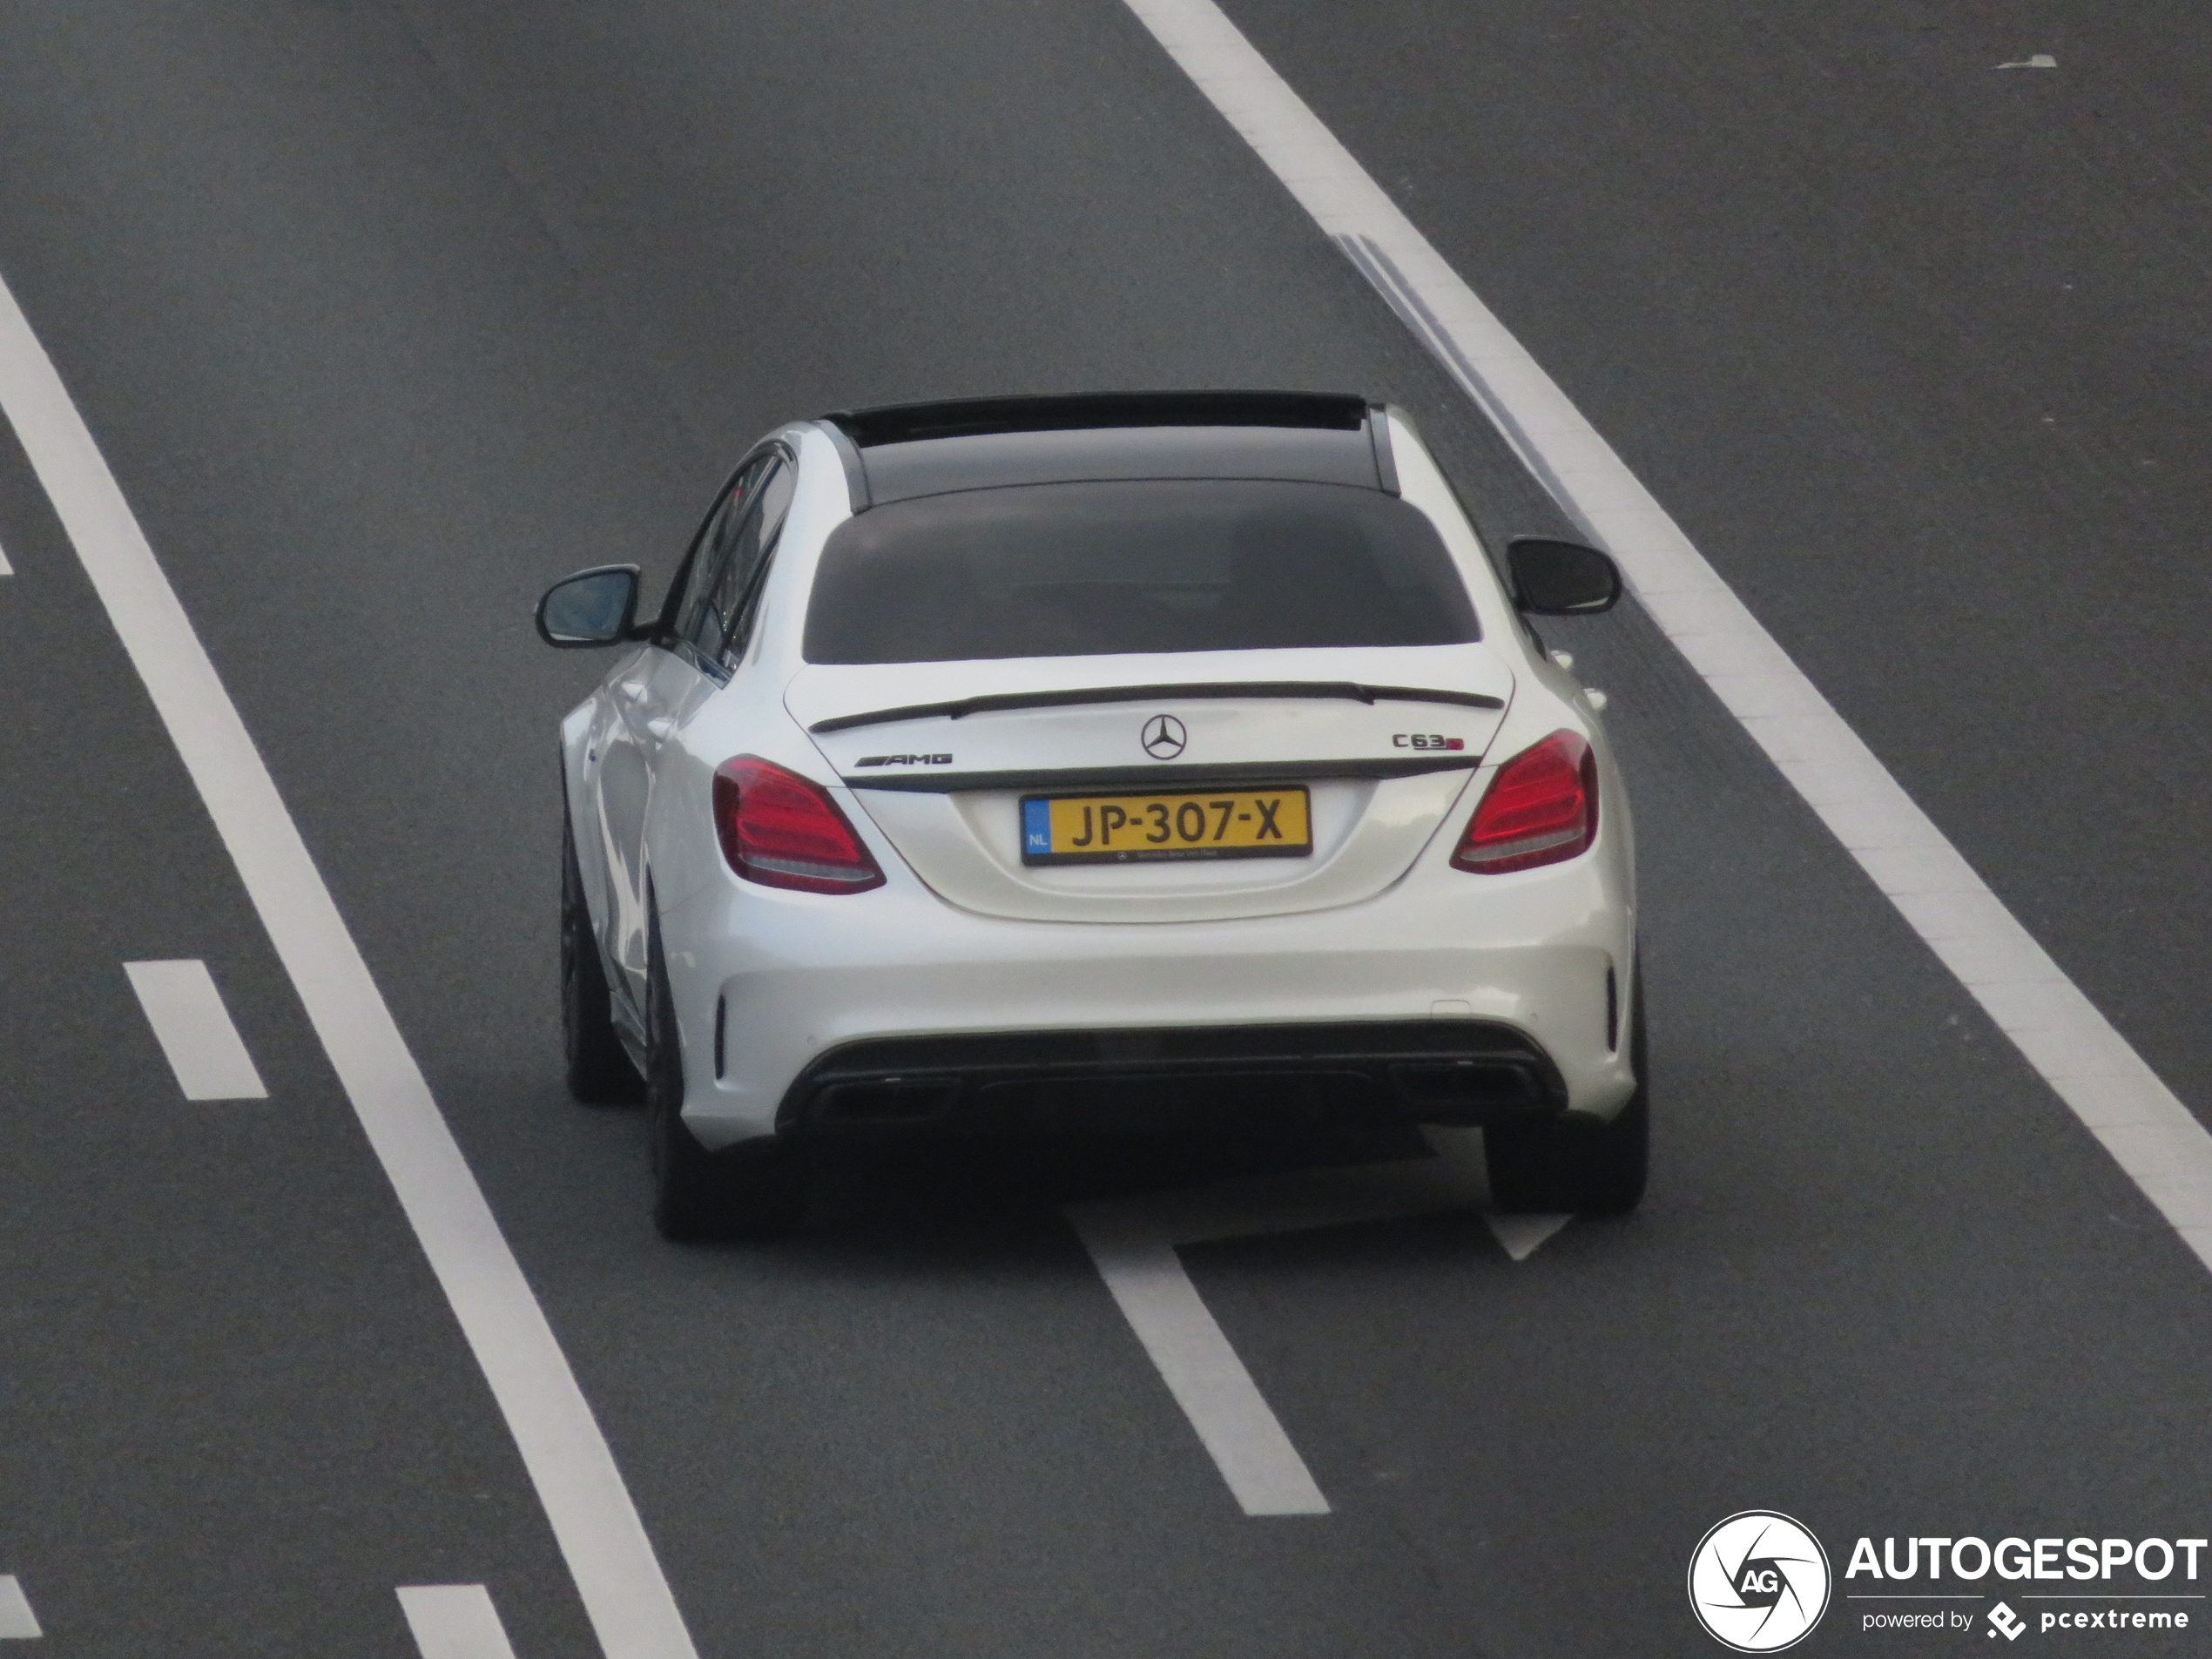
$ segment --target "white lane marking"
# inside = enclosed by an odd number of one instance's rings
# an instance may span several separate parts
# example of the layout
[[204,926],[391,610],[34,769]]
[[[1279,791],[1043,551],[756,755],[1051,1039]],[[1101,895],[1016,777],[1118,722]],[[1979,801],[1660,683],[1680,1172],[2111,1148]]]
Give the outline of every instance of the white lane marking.
[[1211,0],[1126,0],[1136,15],[1486,413],[1568,515],[1618,557],[1642,606],[1920,936],[2209,1267],[2212,1269],[2212,1137],[2039,945],[1753,616],[1581,413]]
[[486,1587],[480,1584],[399,1587],[396,1593],[422,1659],[514,1659],[514,1652]]
[[[1428,1130],[1435,1157],[1350,1167],[1280,1172],[1148,1197],[1070,1205],[1067,1213],[1113,1297],[1245,1514],[1255,1516],[1326,1514],[1330,1507],[1302,1459],[1188,1276],[1177,1249],[1184,1245],[1480,1207],[1489,1194],[1480,1130]],[[1485,1216],[1511,1259],[1521,1262],[1572,1217]]]
[[541,1307],[495,1219],[235,707],[61,379],[5,284],[0,281],[0,401],[214,822],[512,1433],[601,1645],[610,1659],[696,1659],[696,1651],[612,1455]]
[[187,1101],[211,1101],[266,1098],[266,1088],[203,961],[191,960],[125,962],[123,967]]
[[14,575],[13,567],[8,559],[3,547],[0,547],[0,577]]
[[1185,1272],[1173,1244],[1103,1205],[1072,1209],[1070,1217],[1113,1297],[1246,1515],[1326,1514],[1330,1507],[1290,1440]]
[[2028,69],[2055,69],[2058,65],[2054,56],[2038,53],[2024,60],[2004,63],[1993,67],[2001,70]]
[[30,1603],[17,1578],[11,1575],[0,1575],[0,1640],[40,1638],[43,1633]]
[[1572,1215],[1535,1215],[1492,1216],[1487,1217],[1493,1231],[1511,1259],[1517,1263],[1525,1260],[1573,1219]]

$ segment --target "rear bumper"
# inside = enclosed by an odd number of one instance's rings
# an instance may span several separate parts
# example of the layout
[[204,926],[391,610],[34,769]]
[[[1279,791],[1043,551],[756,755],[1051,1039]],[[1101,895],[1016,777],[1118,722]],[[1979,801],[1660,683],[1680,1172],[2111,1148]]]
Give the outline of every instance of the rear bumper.
[[[1476,1123],[1519,1107],[1613,1116],[1635,1088],[1625,1046],[1634,921],[1622,868],[1598,856],[1494,879],[1423,870],[1366,904],[1292,915],[1160,925],[1014,921],[953,909],[894,865],[889,886],[860,895],[814,895],[712,880],[661,916],[686,1071],[685,1122],[710,1149],[763,1135],[912,1117],[949,1124],[1119,1123],[1129,1106],[1168,1123],[1206,1122],[1209,1092],[1273,1093],[1291,1116],[1318,1076],[1364,1089],[1377,1109],[1432,1122]],[[923,1080],[903,1103],[879,1085],[909,1076]],[[1058,1086],[1058,1107],[1036,1098],[1046,1082]]]
[[1538,1046],[1508,1026],[1469,1020],[1030,1032],[876,1039],[843,1044],[821,1055],[790,1085],[776,1116],[779,1133],[865,1136],[915,1130],[967,1132],[1097,1132],[1180,1130],[1288,1114],[1383,1116],[1406,1122],[1481,1126],[1563,1110],[1568,1093],[1556,1067]]

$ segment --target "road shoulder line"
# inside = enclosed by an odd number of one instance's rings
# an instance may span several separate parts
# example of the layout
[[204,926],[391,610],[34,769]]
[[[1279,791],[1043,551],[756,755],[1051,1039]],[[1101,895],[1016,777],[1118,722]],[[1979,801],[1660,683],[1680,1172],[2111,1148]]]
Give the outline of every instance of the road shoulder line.
[[695,1649],[611,1453],[544,1314],[462,1156],[248,732],[63,381],[5,283],[0,281],[0,402],[209,813],[511,1431],[607,1659],[697,1659]]
[[1134,14],[1488,418],[1572,520],[1615,556],[1642,607],[1912,927],[2209,1269],[2212,1265],[2212,1136],[2009,911],[1743,604],[1574,403],[1211,0],[1125,0]]

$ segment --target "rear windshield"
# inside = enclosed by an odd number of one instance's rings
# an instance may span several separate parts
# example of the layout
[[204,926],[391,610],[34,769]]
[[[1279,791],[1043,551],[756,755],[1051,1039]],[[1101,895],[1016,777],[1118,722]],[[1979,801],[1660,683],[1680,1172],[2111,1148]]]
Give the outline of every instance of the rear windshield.
[[1429,645],[1474,641],[1480,635],[1466,590],[1433,524],[1417,508],[1376,491],[1318,483],[1212,480],[1057,483],[966,491],[887,504],[859,515],[833,532],[820,557],[802,649],[808,662],[844,664],[1297,647]]

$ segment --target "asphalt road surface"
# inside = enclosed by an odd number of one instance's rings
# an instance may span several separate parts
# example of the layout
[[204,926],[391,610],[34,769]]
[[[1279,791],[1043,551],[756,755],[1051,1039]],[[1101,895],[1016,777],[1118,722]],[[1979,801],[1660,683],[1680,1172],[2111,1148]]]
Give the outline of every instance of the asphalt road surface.
[[[1349,388],[1409,408],[1492,533],[1559,529],[1560,515],[1482,418],[1118,0],[127,3],[18,0],[0,19],[0,271],[66,383],[237,706],[597,1416],[700,1656],[1429,1657],[1714,1654],[1683,1595],[1691,1547],[1723,1515],[1770,1507],[1808,1521],[1835,1557],[1838,1601],[1805,1651],[1930,1651],[1971,1637],[1865,1633],[1843,1559],[1858,1535],[2200,1536],[2212,1531],[2212,1287],[2202,1267],[1635,608],[1548,632],[1604,690],[1637,808],[1657,1111],[1652,1196],[1629,1221],[1573,1224],[1517,1261],[1472,1211],[1192,1244],[1183,1260],[1330,1506],[1325,1515],[1244,1514],[1070,1229],[1067,1204],[1406,1153],[1356,1143],[877,1159],[839,1169],[809,1233],[772,1247],[676,1249],[651,1232],[639,1121],[567,1101],[557,1067],[554,725],[604,664],[543,650],[527,612],[550,578],[618,559],[663,575],[736,453],[776,421],[895,398],[1148,385]],[[1231,16],[1586,412],[1897,778],[2193,1112],[2212,1112],[2205,802],[2212,165],[2202,87],[2212,18],[2186,3],[1793,3],[1228,0]],[[400,1586],[484,1585],[519,1659],[601,1651],[516,1445],[199,795],[23,448],[0,436],[3,997],[0,997],[0,1554],[55,1656],[411,1656]],[[267,1097],[186,1101],[122,965],[205,961]],[[2197,1652],[2195,1633],[2079,1639],[2127,1652]]]

